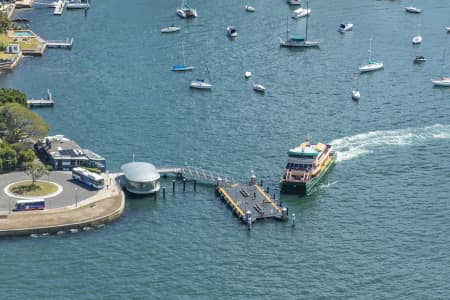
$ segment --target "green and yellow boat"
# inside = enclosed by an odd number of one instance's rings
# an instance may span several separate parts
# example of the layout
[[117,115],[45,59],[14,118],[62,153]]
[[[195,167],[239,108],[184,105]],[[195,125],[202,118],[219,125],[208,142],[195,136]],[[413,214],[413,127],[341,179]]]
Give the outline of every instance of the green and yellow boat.
[[336,160],[336,155],[332,145],[319,143],[315,144],[311,144],[308,138],[302,144],[288,151],[288,162],[280,182],[281,193],[290,194],[297,194],[303,196],[310,194],[312,190],[317,184],[328,172],[334,164]]

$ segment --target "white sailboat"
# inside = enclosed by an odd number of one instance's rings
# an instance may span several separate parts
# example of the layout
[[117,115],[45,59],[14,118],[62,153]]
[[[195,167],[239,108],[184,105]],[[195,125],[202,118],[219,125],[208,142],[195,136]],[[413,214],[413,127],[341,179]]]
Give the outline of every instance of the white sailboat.
[[420,33],[420,26],[421,26],[419,23],[418,28],[418,34],[412,38],[412,43],[416,45],[416,44],[420,44],[422,41],[422,37]]
[[176,65],[172,67],[172,71],[190,71],[194,69],[195,68],[191,65],[186,65],[185,58],[184,48],[184,44],[182,44],[182,51],[183,61],[183,65]]
[[202,89],[211,90],[213,87],[213,85],[211,84],[211,77],[209,73],[209,69],[206,67],[210,83],[204,79],[200,79],[192,80],[190,83],[190,88],[198,89]]
[[301,5],[301,0],[287,0],[287,3],[290,5]]
[[358,68],[360,72],[360,73],[374,71],[384,68],[384,64],[381,62],[372,61],[372,56],[371,58],[372,50],[372,36],[369,40],[370,42],[369,51],[368,49],[369,55],[368,60],[368,64],[363,65]]
[[446,53],[446,49],[444,49],[443,62],[441,70],[441,75],[439,79],[433,80],[432,81],[433,85],[436,86],[446,87],[450,87],[450,77],[443,76],[443,69],[445,65]]
[[265,93],[266,89],[262,84],[253,84],[253,89],[257,92]]
[[172,25],[165,27],[161,28],[161,33],[169,33],[176,32],[181,30],[181,27],[176,26],[172,24]]
[[255,10],[256,10],[254,6],[248,5],[246,5],[245,8],[246,11],[251,12],[255,12]]
[[[289,30],[288,28],[289,18],[287,18],[286,27],[287,27],[286,34],[286,40],[282,40],[280,37],[280,47],[301,47],[305,48],[310,47],[319,47],[320,43],[319,41],[312,40],[308,40],[308,22],[309,18],[307,14],[306,20],[305,31],[305,37],[299,36],[289,36]],[[308,0],[307,2],[307,6],[306,10],[308,10]]]

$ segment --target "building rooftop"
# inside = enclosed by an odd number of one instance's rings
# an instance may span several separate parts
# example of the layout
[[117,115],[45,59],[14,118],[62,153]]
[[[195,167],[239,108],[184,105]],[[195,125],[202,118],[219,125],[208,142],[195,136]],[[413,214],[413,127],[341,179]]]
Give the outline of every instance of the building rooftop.
[[154,165],[144,162],[132,162],[124,164],[120,167],[125,176],[127,180],[138,182],[145,182],[154,181],[160,178],[160,175],[156,169]]

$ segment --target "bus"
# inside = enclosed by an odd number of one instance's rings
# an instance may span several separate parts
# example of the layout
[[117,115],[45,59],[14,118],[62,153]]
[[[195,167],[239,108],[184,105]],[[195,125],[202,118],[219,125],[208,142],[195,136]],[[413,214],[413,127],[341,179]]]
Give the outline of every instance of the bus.
[[14,209],[12,210],[15,211],[21,211],[40,210],[44,210],[45,208],[45,199],[28,199],[26,200],[19,200],[17,201]]
[[98,174],[89,171],[85,169],[80,167],[77,167],[72,169],[72,178],[92,188],[97,189],[103,189],[104,185],[104,180],[102,176]]

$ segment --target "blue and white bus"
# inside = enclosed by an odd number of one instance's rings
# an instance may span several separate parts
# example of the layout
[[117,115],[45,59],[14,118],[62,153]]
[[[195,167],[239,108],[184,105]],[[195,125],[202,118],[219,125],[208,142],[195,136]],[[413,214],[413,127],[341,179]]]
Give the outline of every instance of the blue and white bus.
[[72,177],[73,179],[83,183],[86,185],[95,189],[103,189],[104,185],[104,180],[102,176],[98,174],[89,171],[85,169],[80,167],[77,167],[72,169]]
[[26,200],[19,200],[17,201],[14,209],[12,210],[15,211],[24,211],[37,210],[41,210],[45,209],[45,199],[28,199]]

